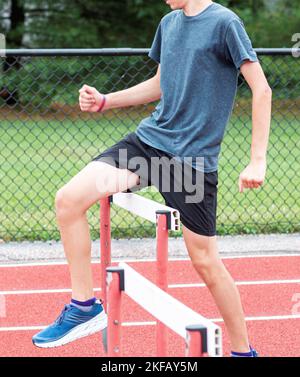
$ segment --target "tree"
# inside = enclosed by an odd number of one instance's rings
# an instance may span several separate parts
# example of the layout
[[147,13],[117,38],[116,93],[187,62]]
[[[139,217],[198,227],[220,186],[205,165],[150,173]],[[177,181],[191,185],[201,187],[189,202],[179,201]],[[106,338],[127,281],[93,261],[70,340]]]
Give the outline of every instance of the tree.
[[[171,10],[162,0],[79,0],[0,0],[0,22],[5,30],[11,25],[7,32],[8,38],[7,42],[8,47],[49,48],[69,48],[76,47],[80,48],[123,47],[149,47],[152,41],[155,30],[161,18]],[[237,13],[245,22],[255,46],[274,46],[279,47],[288,45],[292,34],[299,32],[300,17],[299,12],[299,5],[289,0],[219,0],[218,2],[228,7]],[[10,7],[10,13],[2,11]],[[268,27],[271,19],[272,25]]]
[[[8,9],[8,16],[3,15],[2,18],[8,20],[8,25],[6,33],[6,42],[8,46],[14,47],[18,47],[22,46],[24,27],[25,18],[24,7],[24,2],[20,0],[10,0],[10,6]],[[0,97],[4,99],[8,105],[15,105],[18,100],[18,92],[16,88],[10,88],[4,84],[0,90]],[[12,56],[7,56],[4,60],[2,69],[4,74],[12,69],[17,70],[20,68],[20,58]]]

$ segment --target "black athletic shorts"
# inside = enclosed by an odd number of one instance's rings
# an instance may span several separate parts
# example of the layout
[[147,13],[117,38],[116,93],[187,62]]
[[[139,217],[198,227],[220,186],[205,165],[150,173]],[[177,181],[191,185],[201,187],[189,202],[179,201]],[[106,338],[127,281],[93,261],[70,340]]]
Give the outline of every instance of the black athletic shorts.
[[126,191],[127,192],[132,192],[140,190],[145,187],[154,185],[164,198],[166,205],[176,209],[180,212],[180,217],[182,224],[192,231],[198,234],[208,236],[216,236],[216,219],[218,176],[218,171],[206,173],[202,173],[183,162],[176,161],[171,164],[168,161],[174,157],[163,151],[157,149],[141,141],[134,131],[117,143],[100,154],[92,161],[100,161],[108,163],[118,168],[127,169],[139,175],[140,181],[137,186]]

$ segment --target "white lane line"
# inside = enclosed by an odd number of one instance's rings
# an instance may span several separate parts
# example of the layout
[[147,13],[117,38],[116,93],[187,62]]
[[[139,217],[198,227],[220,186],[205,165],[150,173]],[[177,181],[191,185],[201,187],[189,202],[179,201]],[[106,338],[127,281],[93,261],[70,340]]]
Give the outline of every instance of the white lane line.
[[288,253],[284,254],[280,253],[276,254],[276,250],[275,252],[270,251],[270,254],[249,254],[232,256],[220,255],[221,257],[221,259],[237,259],[256,258],[266,258],[285,257],[300,257],[300,252],[298,253]]
[[47,327],[48,326],[24,326],[20,327],[0,327],[0,332],[9,332],[26,331],[39,331]]
[[[285,320],[289,320],[300,319],[300,314],[298,315],[294,315],[264,316],[250,317],[246,317],[246,321],[270,321]],[[0,332],[7,332],[28,331],[38,331],[43,329],[47,327],[48,326],[21,326],[19,327],[0,327]],[[126,322],[122,323],[123,328],[124,327],[135,327],[148,326],[152,326],[156,325],[156,321],[144,321],[146,322],[140,321],[142,322]],[[218,323],[222,323],[224,319],[220,318],[215,318],[213,319],[208,319],[213,322]]]
[[[246,321],[258,321],[279,320],[300,319],[300,315],[296,314],[298,315],[294,315],[264,316],[245,317]],[[126,327],[143,326],[151,326],[156,325],[156,321],[150,321],[144,322],[140,321],[142,322],[124,322],[123,321],[122,326]],[[224,322],[222,318],[216,318],[212,319],[209,319],[210,321],[215,322]]]
[[[0,264],[0,268],[11,268],[30,267],[34,267],[55,266],[65,266],[69,265],[65,261],[57,262],[53,261],[55,262],[40,262],[24,263],[4,264]],[[145,262],[149,263],[156,262],[156,259],[113,259],[112,262],[115,263],[123,262],[130,263],[140,263]],[[171,259],[170,257],[169,261],[189,261],[189,259],[188,258],[176,259]],[[100,268],[100,261],[95,260],[91,262],[94,266],[98,264]]]
[[[72,290],[70,289],[46,289],[42,290],[32,290],[8,291],[0,291],[0,295],[8,296],[11,295],[27,295],[42,294],[46,294],[65,293],[72,293]],[[95,288],[94,291],[96,292],[100,292],[101,290],[101,288]]]
[[[253,281],[239,281],[235,282],[237,286],[241,286],[264,285],[286,284],[298,284],[300,283],[300,279],[292,279],[288,280],[273,280]],[[188,288],[203,287],[207,286],[205,284],[197,283],[193,283],[189,284],[174,284],[167,286],[172,289],[177,288]]]
[[[31,290],[20,290],[4,291],[0,291],[0,295],[8,296],[11,295],[24,295],[45,294],[66,293],[70,293],[73,291],[67,288],[65,289],[53,289]],[[274,280],[252,281],[237,281],[235,284],[239,286],[266,285],[293,284],[300,284],[300,279],[292,279],[288,280]],[[202,283],[192,283],[188,284],[172,284],[167,287],[171,289],[182,288],[203,288],[207,286]],[[101,288],[95,288],[94,291],[97,292],[101,292]]]
[[[296,314],[298,315],[289,315],[267,316],[263,316],[245,317],[246,321],[266,321],[283,320],[300,319],[300,314]],[[223,322],[223,319],[221,318],[214,318],[216,319],[211,319],[212,321],[217,323],[219,322]]]
[[[275,251],[274,254],[265,254],[259,255],[253,254],[245,255],[229,256],[225,256],[221,255],[221,259],[227,260],[255,258],[273,258],[278,257],[282,258],[287,257],[300,257],[300,253],[284,254],[278,254],[277,255]],[[23,263],[5,264],[0,264],[0,268],[7,268],[26,267],[49,266],[56,266],[67,265],[67,262],[64,261],[60,262],[36,262],[26,263],[28,262]],[[140,263],[144,262],[151,263],[156,261],[156,259],[126,259],[118,258],[116,259],[112,258],[113,263],[125,262],[126,263]],[[178,258],[169,258],[169,262],[184,261],[190,261],[190,257],[182,257]],[[100,261],[93,260],[91,264],[100,264]]]
[[156,325],[156,321],[150,321],[144,322],[140,321],[142,322],[123,322],[122,325],[124,327],[133,327],[137,326],[135,327],[144,326],[152,326]]

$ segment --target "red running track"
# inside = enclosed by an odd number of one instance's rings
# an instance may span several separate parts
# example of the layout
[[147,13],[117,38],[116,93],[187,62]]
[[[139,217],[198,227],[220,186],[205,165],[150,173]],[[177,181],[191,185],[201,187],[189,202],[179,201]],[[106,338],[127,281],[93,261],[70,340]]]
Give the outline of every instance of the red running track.
[[[300,256],[283,256],[281,257],[255,257],[224,259],[225,265],[238,283],[246,315],[251,342],[259,351],[262,356],[300,356],[300,307],[294,316],[293,307],[296,303],[293,299],[300,293]],[[31,336],[39,330],[29,328],[46,326],[56,318],[65,303],[69,302],[70,294],[67,290],[70,285],[67,265],[39,266],[0,267],[0,290],[5,297],[6,305],[6,318],[0,318],[0,356],[105,356],[99,334],[80,340],[61,348],[46,350],[36,349],[31,342]],[[206,287],[187,287],[186,284],[197,284],[201,283],[190,262],[191,261],[169,261],[169,293],[207,318],[221,319],[217,309]],[[125,296],[123,318],[127,326],[123,328],[123,346],[124,356],[155,356],[155,326],[151,323],[154,319],[130,299]],[[184,348],[184,341],[170,331],[169,338],[169,355],[174,356],[183,356]],[[154,280],[155,272],[155,262],[133,262],[128,263],[150,280]],[[100,285],[100,269],[98,264],[94,264],[93,269],[96,287]],[[227,335],[224,329],[224,350],[227,355],[230,349]],[[131,323],[150,321],[147,325]],[[50,291],[58,289],[64,290],[54,293]],[[41,294],[40,290],[51,290]]]

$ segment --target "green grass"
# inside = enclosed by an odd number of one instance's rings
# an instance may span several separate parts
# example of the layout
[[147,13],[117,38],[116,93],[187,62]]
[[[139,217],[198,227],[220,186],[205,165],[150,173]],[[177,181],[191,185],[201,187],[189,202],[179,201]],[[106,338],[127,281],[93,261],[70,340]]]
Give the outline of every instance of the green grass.
[[[54,210],[54,199],[56,191],[89,162],[95,156],[129,132],[135,130],[139,117],[130,112],[130,118],[126,112],[121,121],[115,117],[98,120],[64,117],[58,120],[54,117],[45,119],[15,117],[9,120],[1,120],[0,128],[0,238],[7,240],[39,240],[59,239]],[[268,160],[269,164],[267,177],[264,187],[258,190],[239,194],[237,184],[239,174],[248,162],[251,137],[251,125],[248,119],[244,120],[242,116],[234,116],[227,130],[221,153],[219,175],[218,234],[277,232],[291,232],[300,231],[300,122],[294,117],[277,117],[273,120]],[[155,235],[155,226],[113,206],[112,211],[112,229],[114,237],[142,237]],[[88,214],[92,237],[99,238],[99,205],[95,205]],[[141,194],[163,203],[161,195],[153,188],[142,190]],[[118,117],[125,112],[119,112]]]

